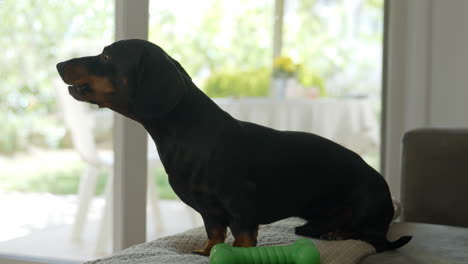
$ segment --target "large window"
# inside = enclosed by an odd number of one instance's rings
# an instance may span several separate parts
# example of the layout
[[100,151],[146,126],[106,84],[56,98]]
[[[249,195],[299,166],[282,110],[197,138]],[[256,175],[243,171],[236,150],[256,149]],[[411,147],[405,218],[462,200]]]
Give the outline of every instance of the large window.
[[[103,197],[107,180],[112,174],[112,112],[72,100],[55,70],[56,63],[73,57],[97,54],[114,40],[115,16],[124,12],[115,12],[115,0],[92,1],[88,0],[54,0],[32,1],[0,0],[0,123],[0,210],[7,212],[0,219],[0,254],[24,254],[54,258],[70,258],[78,261],[96,258],[110,252],[97,252],[102,215],[106,203]],[[175,0],[171,1],[151,0],[149,4],[149,40],[160,46],[183,65],[199,88],[211,97],[228,105],[242,102],[250,105],[269,100],[280,78],[288,77],[296,91],[281,99],[292,99],[290,115],[296,129],[308,128],[308,132],[339,132],[338,141],[355,133],[351,142],[358,146],[365,141],[370,147],[363,152],[371,165],[378,168],[378,134],[375,130],[380,114],[382,29],[383,25],[383,0],[201,0],[197,1]],[[150,169],[150,177],[156,175],[155,183],[161,199],[159,219],[148,219],[148,238],[175,233],[194,226],[194,222],[185,207],[171,190],[164,170],[160,166]],[[81,205],[77,190],[84,186],[96,186],[89,192],[93,195],[83,227],[76,229],[76,214]],[[336,109],[342,105],[342,112],[356,112],[357,119],[339,120]],[[276,118],[278,109],[273,108],[255,117]],[[102,164],[98,166],[87,159],[90,151],[99,155]],[[372,106],[364,115],[353,106],[361,103]],[[283,2],[282,20],[273,15]],[[277,58],[272,57],[275,48],[282,47]],[[357,124],[365,130],[347,130]],[[162,230],[157,230],[155,223],[162,220]],[[303,105],[313,112],[303,112]],[[330,111],[320,110],[325,104]],[[371,118],[358,118],[370,113]],[[295,106],[296,99],[302,103]]]

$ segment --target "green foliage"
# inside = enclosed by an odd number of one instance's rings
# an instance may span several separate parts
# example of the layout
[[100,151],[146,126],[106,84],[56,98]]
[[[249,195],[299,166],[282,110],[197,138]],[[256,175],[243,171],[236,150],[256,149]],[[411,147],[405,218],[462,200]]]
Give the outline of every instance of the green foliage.
[[2,153],[10,155],[19,150],[26,150],[26,139],[23,133],[22,126],[23,128],[25,124],[22,122],[23,120],[13,117],[10,115],[0,114],[1,121],[2,133],[0,133],[0,153]]
[[79,181],[79,176],[82,170],[76,166],[71,168],[48,171],[42,171],[32,176],[26,180],[17,182],[16,185],[12,189],[16,191],[27,192],[44,192],[63,195],[66,194],[76,194],[78,189]]
[[301,70],[299,70],[297,77],[300,84],[305,87],[315,87],[319,89],[320,95],[321,96],[326,96],[325,81],[317,72],[310,69],[306,67],[301,67]]
[[[203,87],[203,91],[209,96],[213,98],[220,97],[255,97],[268,96],[271,79],[271,70],[267,68],[248,71],[226,71],[213,74],[207,79]],[[325,84],[324,80],[317,72],[305,67],[300,67],[300,69],[297,73],[297,77],[300,84],[306,87],[315,87],[319,89],[321,97],[326,95]]]
[[[286,27],[284,34],[284,53],[294,55],[293,58],[301,60],[303,65],[317,70],[319,75],[328,81],[337,78],[344,79],[346,75],[356,76],[345,85],[351,90],[362,87],[361,83],[368,78],[372,73],[379,74],[374,58],[365,58],[364,54],[373,54],[365,51],[379,47],[382,40],[383,19],[383,0],[365,0],[350,10],[349,1],[344,0],[330,1],[304,0],[298,0],[298,4],[289,11],[295,14],[285,18],[284,25],[298,25],[294,27]],[[372,87],[367,87],[363,93],[380,91],[378,82]],[[343,89],[338,95],[344,95],[351,92]]]
[[183,9],[166,8],[156,9],[157,15],[151,17],[149,39],[159,45],[183,65],[192,77],[203,79],[210,74],[223,71],[240,71],[270,66],[272,53],[271,40],[271,15],[273,11],[272,1],[268,0],[257,1],[245,0],[232,1],[214,0],[203,0],[189,16]]
[[0,188],[8,191],[31,192],[47,192],[57,194],[74,194],[77,192],[79,177],[83,169],[80,163],[72,163],[60,164],[59,166],[44,168],[36,168],[34,171],[29,168],[17,167],[13,170],[8,168],[8,162],[0,173]]
[[58,53],[64,44],[73,45],[73,40],[78,38],[101,39],[112,33],[113,26],[112,11],[112,1],[108,0],[97,2],[89,0],[76,0],[70,1],[48,0],[41,1],[29,0],[20,1],[10,0],[3,0],[0,6],[0,16],[3,20],[0,24],[0,44],[3,54],[0,66],[0,110],[16,113],[32,112],[49,113],[55,109],[55,96],[52,82],[57,76],[55,66],[58,61]]
[[250,97],[267,96],[269,91],[271,71],[265,68],[264,69],[249,71],[226,71],[212,74],[206,81],[203,87],[204,92],[209,96],[214,98],[217,97]]
[[383,10],[384,4],[384,0],[366,0],[365,4],[369,7],[374,8],[381,10]]
[[30,146],[36,146],[50,148],[56,148],[63,145],[66,130],[63,126],[59,126],[59,122],[52,116],[41,117],[38,113],[31,113],[17,114],[9,112],[0,112],[1,127],[0,140],[0,153],[8,155],[14,154],[15,152],[27,150]]
[[[111,39],[113,32],[113,0],[96,1],[84,0],[73,0],[69,1],[51,0],[36,1],[32,0],[3,0],[0,4],[0,45],[1,49],[0,76],[0,109],[2,124],[0,128],[0,153],[11,153],[17,151],[24,150],[26,142],[30,144],[35,142],[42,146],[58,146],[60,139],[56,137],[65,134],[51,127],[60,127],[59,122],[48,120],[41,122],[57,110],[54,82],[58,77],[55,67],[56,63],[65,58],[59,58],[60,50],[66,45],[74,45],[74,40],[82,38],[90,39]],[[34,122],[34,126],[28,122]],[[29,141],[34,138],[34,142]]]

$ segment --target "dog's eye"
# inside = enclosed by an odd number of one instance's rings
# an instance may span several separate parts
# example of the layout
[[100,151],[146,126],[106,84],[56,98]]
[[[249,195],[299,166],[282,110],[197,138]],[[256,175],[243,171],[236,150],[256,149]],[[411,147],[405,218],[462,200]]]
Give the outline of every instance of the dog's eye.
[[106,63],[111,61],[111,56],[107,54],[102,54],[101,57],[103,62]]

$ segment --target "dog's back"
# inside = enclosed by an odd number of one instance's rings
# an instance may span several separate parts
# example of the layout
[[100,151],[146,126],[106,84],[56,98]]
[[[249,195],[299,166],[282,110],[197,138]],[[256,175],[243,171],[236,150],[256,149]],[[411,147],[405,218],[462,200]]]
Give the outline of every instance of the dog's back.
[[[310,211],[319,210],[320,205],[326,206],[331,203],[349,198],[356,182],[363,180],[370,174],[366,170],[371,169],[357,154],[327,139],[310,133],[287,131],[279,131],[248,122],[241,122],[242,130],[246,135],[249,153],[248,154],[249,174],[255,175],[257,187],[257,208],[265,208],[265,213],[260,213],[258,217],[261,224],[286,217],[293,216],[304,216],[303,207]],[[375,175],[379,182],[380,175]],[[271,206],[276,208],[270,211]],[[311,207],[311,201],[315,204]]]

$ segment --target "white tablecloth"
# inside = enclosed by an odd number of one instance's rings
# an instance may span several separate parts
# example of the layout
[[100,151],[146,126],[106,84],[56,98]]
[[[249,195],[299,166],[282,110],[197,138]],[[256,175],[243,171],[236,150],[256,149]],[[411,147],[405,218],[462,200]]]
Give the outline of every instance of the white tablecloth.
[[214,99],[220,107],[237,119],[255,123],[281,130],[303,131],[316,134],[332,140],[362,155],[377,148],[379,144],[379,134],[378,124],[369,99],[363,98],[330,98],[308,99],[275,99],[261,98],[227,99]]

